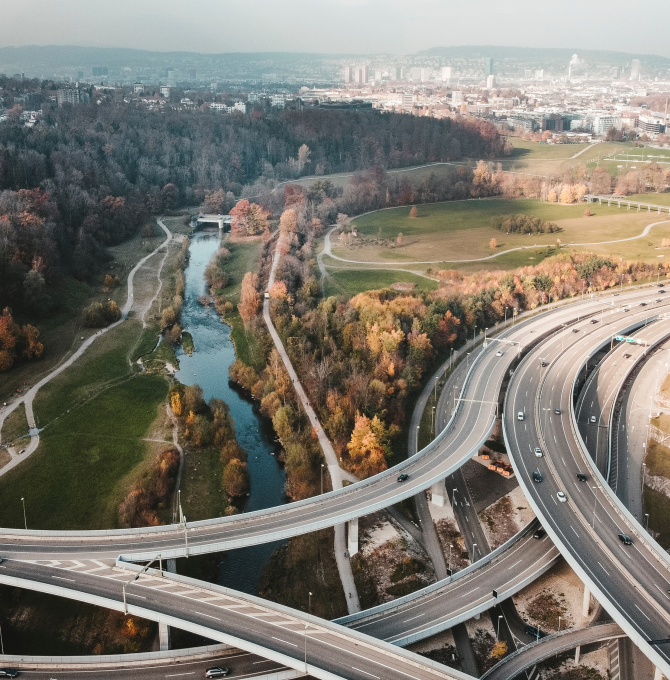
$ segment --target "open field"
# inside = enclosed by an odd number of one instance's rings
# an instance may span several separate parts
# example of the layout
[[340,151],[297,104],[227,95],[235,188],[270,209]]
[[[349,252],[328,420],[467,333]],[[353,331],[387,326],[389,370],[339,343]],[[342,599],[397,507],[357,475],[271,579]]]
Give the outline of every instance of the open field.
[[260,237],[252,239],[236,240],[228,239],[222,244],[231,251],[231,258],[226,264],[224,268],[228,278],[228,284],[224,290],[224,294],[235,306],[239,300],[242,280],[245,273],[250,271],[254,272],[258,271],[260,255],[262,244]]
[[[612,253],[626,258],[653,261],[665,253],[659,250],[662,238],[670,237],[670,222],[667,217],[647,213],[604,206],[590,206],[593,215],[584,218],[585,206],[551,204],[529,199],[491,199],[479,201],[462,201],[418,206],[418,218],[410,218],[407,207],[378,211],[355,219],[354,224],[365,237],[350,247],[341,245],[333,238],[332,254],[357,262],[373,262],[401,268],[424,269],[430,267],[457,268],[472,271],[484,269],[507,269],[538,263],[555,250],[547,250],[559,237],[564,247],[572,243],[590,243],[623,239],[639,235],[647,225],[655,221],[666,222],[655,227],[647,237],[618,244],[575,246],[576,249]],[[556,222],[562,231],[557,233],[532,235],[507,234],[491,227],[493,217],[511,213],[523,213]],[[378,238],[394,240],[401,231],[403,235],[403,244],[392,249],[388,245],[371,243]],[[466,263],[459,260],[491,257],[494,252],[488,244],[492,238],[496,238],[499,256],[488,260]],[[324,258],[326,264],[343,267],[347,264]],[[506,254],[502,251],[520,247],[526,249]]]
[[[164,238],[164,232],[155,227],[156,236],[148,238],[139,235],[120,245],[108,249],[114,259],[91,285],[69,278],[64,279],[48,291],[58,305],[58,309],[44,319],[35,319],[28,316],[16,315],[17,323],[30,323],[40,330],[40,340],[44,345],[44,351],[40,360],[19,364],[9,372],[0,374],[0,400],[5,401],[16,392],[17,388],[24,390],[24,383],[30,386],[47,374],[65,358],[78,349],[83,339],[88,337],[96,331],[82,326],[81,313],[82,309],[93,301],[105,301],[110,297],[122,307],[125,302],[127,294],[126,280],[129,272],[139,259],[155,248]],[[102,291],[101,282],[107,272],[119,276],[122,285],[111,291]],[[158,256],[151,261],[157,260]]]
[[627,196],[623,200],[639,201],[640,202],[647,203],[655,205],[670,206],[670,192],[666,192],[664,193],[657,193],[635,194]]
[[17,407],[6,419],[2,427],[1,436],[2,443],[8,443],[29,433],[29,425],[26,417],[26,413],[24,407]]
[[437,290],[438,282],[408,272],[385,270],[372,271],[368,269],[354,270],[340,269],[334,268],[329,268],[330,278],[326,279],[324,287],[326,297],[333,295],[344,295],[350,297],[367,290],[388,287],[397,282],[407,282],[415,285],[415,290]]

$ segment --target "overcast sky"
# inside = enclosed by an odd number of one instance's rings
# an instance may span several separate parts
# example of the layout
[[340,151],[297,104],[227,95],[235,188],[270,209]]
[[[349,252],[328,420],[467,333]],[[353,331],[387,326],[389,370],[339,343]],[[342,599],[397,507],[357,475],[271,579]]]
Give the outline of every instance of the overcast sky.
[[105,0],[23,0],[3,3],[0,19],[0,46],[41,44],[125,47],[165,51],[232,52],[265,51],[370,53],[375,52],[410,53],[435,46],[472,45],[495,45],[597,49],[659,54],[670,57],[670,0],[648,0],[638,3],[625,0],[347,0]]

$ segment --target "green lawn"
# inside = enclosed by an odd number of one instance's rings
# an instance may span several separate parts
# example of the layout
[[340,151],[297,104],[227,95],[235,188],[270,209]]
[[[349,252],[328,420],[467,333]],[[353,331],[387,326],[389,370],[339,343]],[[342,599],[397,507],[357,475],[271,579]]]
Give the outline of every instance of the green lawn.
[[7,443],[13,440],[28,434],[29,429],[24,406],[20,405],[6,418],[1,431],[2,443]]
[[236,305],[239,300],[242,280],[245,273],[250,271],[257,272],[262,244],[260,240],[245,242],[225,242],[223,245],[230,250],[232,258],[226,263],[224,268],[229,280],[228,284],[223,292],[228,299]]
[[657,205],[670,206],[670,192],[660,193],[651,192],[653,193],[631,195],[627,196],[623,200],[637,201]]
[[389,287],[394,283],[399,282],[414,283],[417,290],[436,290],[438,286],[437,282],[408,272],[385,270],[340,270],[332,268],[329,272],[331,277],[326,280],[324,285],[326,296],[333,295],[345,295],[350,297],[364,291]]
[[150,375],[136,375],[63,414],[40,434],[40,448],[24,463],[0,479],[0,506],[2,510],[2,526],[19,528],[23,522],[20,498],[25,497],[29,527],[43,529],[100,529],[118,526],[117,506],[127,492],[133,473],[144,461],[147,445],[142,439],[157,416],[158,405],[164,401],[168,386],[163,378]]

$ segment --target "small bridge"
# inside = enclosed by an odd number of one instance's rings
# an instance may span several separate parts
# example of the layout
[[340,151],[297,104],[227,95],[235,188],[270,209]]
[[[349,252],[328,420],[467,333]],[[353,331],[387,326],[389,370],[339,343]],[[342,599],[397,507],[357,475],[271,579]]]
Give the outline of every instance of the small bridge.
[[220,230],[224,232],[230,231],[231,227],[232,217],[229,215],[215,214],[198,214],[192,218],[192,227],[197,228],[209,224],[217,224]]
[[632,205],[639,212],[645,210],[650,213],[655,211],[659,214],[666,212],[670,214],[670,205],[661,205],[649,203],[628,200],[624,197],[601,196],[590,194],[585,194],[584,199],[588,204],[597,202],[601,206],[604,202],[609,206],[615,205],[617,208],[626,207],[629,211]]

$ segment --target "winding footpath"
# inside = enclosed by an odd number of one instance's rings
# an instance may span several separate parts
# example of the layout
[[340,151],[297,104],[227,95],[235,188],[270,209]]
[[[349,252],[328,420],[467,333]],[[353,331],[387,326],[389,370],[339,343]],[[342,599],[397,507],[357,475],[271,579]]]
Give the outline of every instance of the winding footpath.
[[[292,381],[293,386],[313,429],[317,436],[326,460],[333,490],[343,488],[343,478],[352,483],[359,481],[355,476],[339,467],[337,456],[314,411],[294,369],[287,353],[271,319],[269,305],[270,299],[265,297],[263,307],[263,317],[276,348]],[[354,580],[350,562],[348,556],[345,533],[345,525],[339,524],[334,526],[335,536],[335,556],[346,599],[349,614],[359,612],[361,608]],[[275,281],[276,271],[281,256],[278,248],[275,248],[267,289],[271,289]]]
[[[429,264],[436,264],[467,263],[488,261],[509,253],[528,249],[549,247],[555,244],[535,244],[508,249],[485,257],[471,259],[420,261],[408,261],[406,266]],[[339,227],[335,226],[328,231],[325,238],[324,247],[317,257],[322,274],[322,280],[326,265],[323,262],[323,255],[327,255],[332,259],[357,265],[376,265],[383,269],[387,269],[387,263],[376,261],[362,261],[343,258],[332,253],[330,235]],[[653,227],[663,224],[668,224],[670,220],[663,220],[647,225],[642,232],[638,235],[621,239],[599,242],[570,243],[562,244],[562,248],[578,246],[588,246],[607,245],[637,240],[647,236]]]
[[0,471],[0,476],[4,475],[35,452],[39,444],[39,429],[37,428],[33,409],[33,402],[36,395],[41,388],[73,364],[96,340],[109,331],[118,326],[126,320],[134,304],[134,276],[143,265],[163,248],[166,248],[173,236],[162,220],[158,218],[157,222],[166,234],[166,239],[150,253],[137,262],[128,275],[127,284],[128,288],[126,301],[121,311],[121,318],[116,322],[104,328],[99,330],[82,342],[81,346],[65,361],[39,381],[22,396],[0,410],[0,434],[5,420],[20,404],[24,404],[31,439],[23,454],[14,456]]

